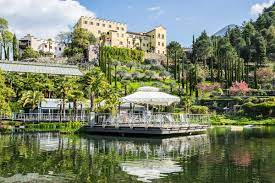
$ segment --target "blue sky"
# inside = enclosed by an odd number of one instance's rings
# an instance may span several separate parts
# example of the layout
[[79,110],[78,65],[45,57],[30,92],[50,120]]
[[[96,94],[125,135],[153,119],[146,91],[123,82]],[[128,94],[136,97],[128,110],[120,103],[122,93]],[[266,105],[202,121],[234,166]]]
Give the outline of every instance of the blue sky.
[[86,7],[90,10],[95,13],[97,17],[120,21],[127,23],[129,31],[146,31],[157,25],[162,25],[166,27],[168,32],[168,41],[175,40],[186,46],[190,45],[192,41],[192,35],[198,36],[204,29],[207,33],[212,34],[216,32],[220,29],[229,24],[234,24],[241,25],[245,21],[249,20],[256,17],[255,13],[251,12],[251,8],[257,4],[259,5],[263,5],[270,1],[266,0],[79,0],[80,4]]
[[63,32],[72,31],[72,28],[81,16],[86,16],[97,17],[119,21],[127,23],[129,31],[143,32],[150,30],[155,26],[162,25],[167,28],[168,34],[168,41],[176,40],[184,46],[191,46],[193,33],[197,37],[204,29],[211,35],[227,25],[232,24],[240,25],[245,21],[256,18],[258,14],[262,12],[264,7],[270,6],[275,0],[19,0],[0,0],[0,16],[8,20],[10,30],[16,34],[20,38],[27,34],[31,34],[38,38],[55,38],[58,33]]

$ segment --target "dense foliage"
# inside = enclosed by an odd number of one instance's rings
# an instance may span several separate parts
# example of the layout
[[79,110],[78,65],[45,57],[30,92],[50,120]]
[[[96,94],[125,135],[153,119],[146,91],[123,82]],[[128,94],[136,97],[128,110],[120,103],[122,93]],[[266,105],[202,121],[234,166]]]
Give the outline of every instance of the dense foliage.
[[[0,17],[0,59],[2,59],[2,57],[6,60],[10,60],[12,57],[14,60],[18,60],[19,56],[18,46],[18,42],[16,38],[16,35],[9,31],[9,28],[8,21],[3,18]],[[12,48],[13,54],[13,58],[10,54],[10,51]],[[12,47],[10,46],[11,44],[12,46]]]
[[107,46],[103,46],[105,47],[102,47],[100,51],[101,51],[102,60],[104,60],[104,58],[112,60],[118,60],[122,62],[136,62],[140,63],[143,62],[144,58],[144,51],[140,50],[131,49],[127,48],[122,48]]

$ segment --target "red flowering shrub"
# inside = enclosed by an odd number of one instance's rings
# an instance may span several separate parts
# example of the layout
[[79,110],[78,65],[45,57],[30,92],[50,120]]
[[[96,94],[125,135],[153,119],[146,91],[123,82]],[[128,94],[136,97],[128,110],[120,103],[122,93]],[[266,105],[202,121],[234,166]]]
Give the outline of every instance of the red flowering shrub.
[[230,94],[233,95],[246,95],[250,90],[250,89],[247,83],[243,81],[239,82],[236,81],[236,83],[235,81],[229,89]]

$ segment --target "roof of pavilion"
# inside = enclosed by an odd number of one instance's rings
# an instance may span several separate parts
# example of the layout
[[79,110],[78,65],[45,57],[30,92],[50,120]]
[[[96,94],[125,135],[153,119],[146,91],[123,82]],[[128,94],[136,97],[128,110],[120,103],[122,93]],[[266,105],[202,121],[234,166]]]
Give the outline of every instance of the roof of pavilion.
[[35,63],[31,62],[9,61],[0,61],[0,70],[2,70],[6,72],[10,72],[29,73],[48,74],[52,75],[56,75],[75,76],[83,76],[83,73],[79,70],[77,66],[68,65],[56,64],[55,64]]

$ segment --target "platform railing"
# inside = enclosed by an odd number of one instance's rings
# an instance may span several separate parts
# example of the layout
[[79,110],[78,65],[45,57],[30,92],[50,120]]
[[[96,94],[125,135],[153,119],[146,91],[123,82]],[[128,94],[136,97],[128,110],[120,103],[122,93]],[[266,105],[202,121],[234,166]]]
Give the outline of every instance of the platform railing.
[[169,113],[164,113],[142,114],[119,114],[115,115],[100,113],[101,114],[96,114],[96,116],[95,120],[92,125],[113,126],[123,126],[121,125],[137,126],[141,125],[142,126],[165,126],[170,125],[168,126],[187,125],[197,124],[204,125],[209,125],[210,123],[209,115],[199,114],[191,114]]
[[0,121],[3,120],[13,121],[28,122],[63,122],[76,121],[80,121],[85,122],[83,121],[88,121],[89,117],[89,115],[79,114],[76,115],[72,114],[65,114],[65,115],[58,113],[13,113],[9,115],[5,114],[0,112]]
[[192,114],[170,113],[150,113],[135,114],[131,113],[119,114],[102,113],[80,114],[75,115],[69,113],[64,115],[59,113],[12,113],[11,115],[7,115],[0,112],[0,120],[18,121],[23,122],[60,122],[79,121],[89,123],[89,125],[98,125],[109,126],[107,125],[116,126],[126,125],[135,126],[165,126],[170,125],[168,126],[187,125],[197,124],[204,125],[209,125],[210,123],[209,115],[201,114]]

